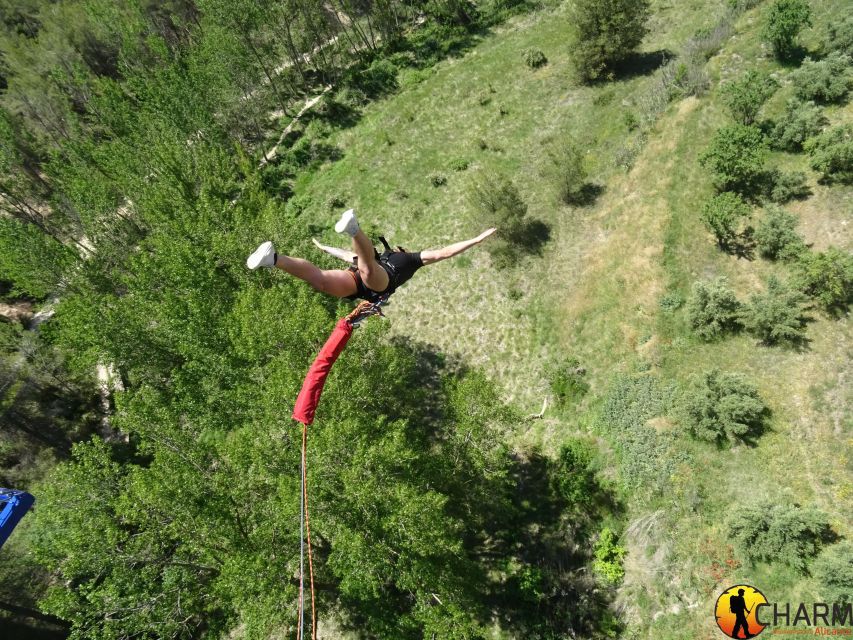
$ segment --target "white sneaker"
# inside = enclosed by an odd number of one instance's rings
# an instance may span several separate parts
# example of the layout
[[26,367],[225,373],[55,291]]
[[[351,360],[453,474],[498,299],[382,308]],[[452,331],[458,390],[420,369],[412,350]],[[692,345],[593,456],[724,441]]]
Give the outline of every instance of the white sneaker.
[[254,270],[260,267],[270,267],[274,266],[274,258],[275,250],[272,241],[268,241],[261,244],[247,259],[246,264],[248,268]]
[[354,209],[349,209],[343,213],[340,219],[334,227],[336,232],[341,233],[346,233],[352,237],[358,232],[359,228],[358,222],[355,216]]

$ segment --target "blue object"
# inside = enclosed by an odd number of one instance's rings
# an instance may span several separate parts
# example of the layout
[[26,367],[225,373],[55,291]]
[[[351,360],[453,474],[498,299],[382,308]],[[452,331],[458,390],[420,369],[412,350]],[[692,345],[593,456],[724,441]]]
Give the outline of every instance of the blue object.
[[26,512],[31,508],[35,501],[35,497],[24,491],[0,488],[0,548],[3,545]]

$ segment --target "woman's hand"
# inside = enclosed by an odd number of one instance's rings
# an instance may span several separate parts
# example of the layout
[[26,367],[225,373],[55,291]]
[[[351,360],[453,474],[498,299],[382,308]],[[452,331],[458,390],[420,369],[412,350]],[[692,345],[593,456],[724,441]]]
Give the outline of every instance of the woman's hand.
[[490,228],[478,236],[477,235],[476,241],[479,243],[483,241],[490,236],[496,232],[498,230],[495,228]]

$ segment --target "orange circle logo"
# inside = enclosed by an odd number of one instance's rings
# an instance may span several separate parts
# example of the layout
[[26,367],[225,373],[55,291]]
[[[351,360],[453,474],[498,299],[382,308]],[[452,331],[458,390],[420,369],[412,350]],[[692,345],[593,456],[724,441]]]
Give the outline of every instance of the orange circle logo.
[[756,636],[764,630],[765,626],[758,623],[756,616],[759,605],[768,603],[766,597],[756,588],[746,585],[736,585],[723,592],[716,601],[715,614],[717,624],[721,631],[731,638],[739,640]]

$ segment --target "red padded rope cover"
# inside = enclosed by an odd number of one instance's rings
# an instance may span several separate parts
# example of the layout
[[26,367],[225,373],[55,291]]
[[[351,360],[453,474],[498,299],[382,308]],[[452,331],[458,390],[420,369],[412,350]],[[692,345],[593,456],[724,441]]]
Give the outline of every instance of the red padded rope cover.
[[353,326],[345,319],[341,319],[337,323],[332,333],[325,343],[309,369],[297,398],[292,417],[296,420],[306,425],[312,424],[327,376],[335,362],[345,347],[353,331]]

